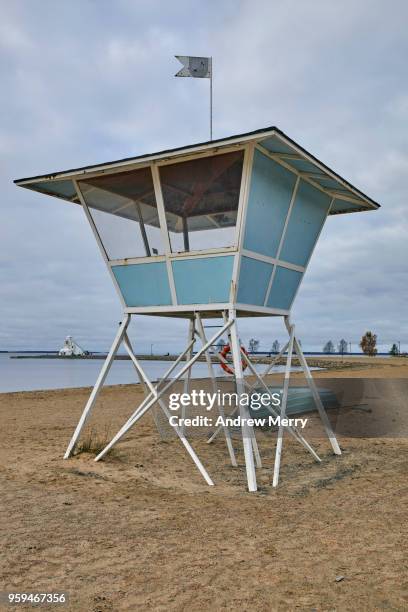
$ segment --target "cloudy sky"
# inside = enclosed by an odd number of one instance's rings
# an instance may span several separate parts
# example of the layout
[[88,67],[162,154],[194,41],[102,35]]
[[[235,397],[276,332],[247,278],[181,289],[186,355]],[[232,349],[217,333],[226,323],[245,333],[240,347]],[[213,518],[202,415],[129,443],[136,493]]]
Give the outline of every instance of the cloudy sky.
[[[59,348],[65,335],[72,334],[82,345],[95,350],[108,348],[122,314],[118,300],[81,208],[13,186],[12,179],[204,141],[208,138],[208,80],[173,78],[179,66],[174,54],[214,56],[214,136],[221,137],[275,124],[347,179],[383,205],[378,212],[330,217],[323,231],[292,312],[305,349],[320,349],[326,340],[344,338],[355,347],[365,329],[376,331],[381,348],[399,340],[403,349],[408,350],[407,230],[408,226],[408,78],[408,3],[403,0],[279,0],[173,0],[65,0],[1,0],[0,43],[1,97],[0,108],[0,349]],[[187,331],[185,322],[137,317],[131,331],[139,350],[167,351],[181,347]],[[261,338],[261,349],[268,349],[274,338],[284,339],[282,321],[245,320],[239,328],[244,342],[252,336]]]

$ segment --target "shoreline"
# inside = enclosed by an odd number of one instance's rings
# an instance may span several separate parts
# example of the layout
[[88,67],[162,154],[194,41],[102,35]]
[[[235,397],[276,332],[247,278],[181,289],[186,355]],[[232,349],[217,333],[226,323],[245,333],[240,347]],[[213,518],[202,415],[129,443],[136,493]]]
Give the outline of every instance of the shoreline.
[[[352,360],[349,356],[349,363],[344,361],[340,363],[322,359],[315,362],[308,358],[309,367],[319,367],[320,369],[313,371],[313,378],[351,378],[404,379],[408,378],[408,359],[395,357],[391,359],[377,357]],[[22,395],[28,395],[32,397],[36,394],[66,394],[72,391],[85,392],[91,393],[94,384],[82,386],[9,391],[0,392],[0,397]],[[114,390],[134,389],[139,391],[141,383],[136,381],[131,383],[121,383],[104,385],[103,389]],[[291,379],[298,381],[303,379],[303,373],[294,370],[291,374]],[[283,372],[268,374],[268,380],[275,381],[283,377]],[[228,375],[215,377],[219,380],[229,380]],[[195,379],[195,381],[205,380],[204,376]],[[293,366],[299,366],[297,362],[293,359]]]

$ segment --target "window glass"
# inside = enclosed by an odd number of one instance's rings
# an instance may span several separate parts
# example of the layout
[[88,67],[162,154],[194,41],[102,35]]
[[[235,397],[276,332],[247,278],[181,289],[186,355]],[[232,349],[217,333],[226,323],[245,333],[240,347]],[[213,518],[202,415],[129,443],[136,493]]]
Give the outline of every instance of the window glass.
[[79,183],[84,199],[88,206],[102,242],[110,260],[160,255],[164,253],[150,167],[138,170],[90,178]]
[[180,252],[233,246],[235,242],[235,232],[243,163],[243,150],[174,164],[165,165],[160,168],[161,183],[172,252]]

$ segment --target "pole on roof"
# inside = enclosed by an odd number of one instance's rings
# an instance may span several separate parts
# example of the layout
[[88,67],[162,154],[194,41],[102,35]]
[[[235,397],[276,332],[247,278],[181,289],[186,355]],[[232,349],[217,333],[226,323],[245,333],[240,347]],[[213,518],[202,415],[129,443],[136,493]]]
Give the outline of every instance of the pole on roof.
[[177,77],[208,78],[210,82],[210,141],[212,141],[213,133],[213,86],[212,63],[212,57],[181,56],[175,55],[176,59],[178,59],[183,66],[175,75]]
[[212,57],[209,58],[210,62],[210,66],[209,64],[210,72],[210,141],[214,140],[213,139],[213,78],[212,61]]

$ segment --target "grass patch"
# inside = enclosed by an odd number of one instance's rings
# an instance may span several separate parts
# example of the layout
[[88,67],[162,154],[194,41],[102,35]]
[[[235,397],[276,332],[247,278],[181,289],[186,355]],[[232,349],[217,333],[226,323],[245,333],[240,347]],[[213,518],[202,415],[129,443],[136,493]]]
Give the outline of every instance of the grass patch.
[[[110,427],[108,424],[103,431],[98,431],[97,429],[93,428],[88,431],[82,440],[80,440],[77,446],[75,455],[78,455],[84,453],[89,453],[97,455],[105,448],[110,441],[111,438],[110,433]],[[107,452],[105,456],[112,455],[115,453],[113,448]]]

